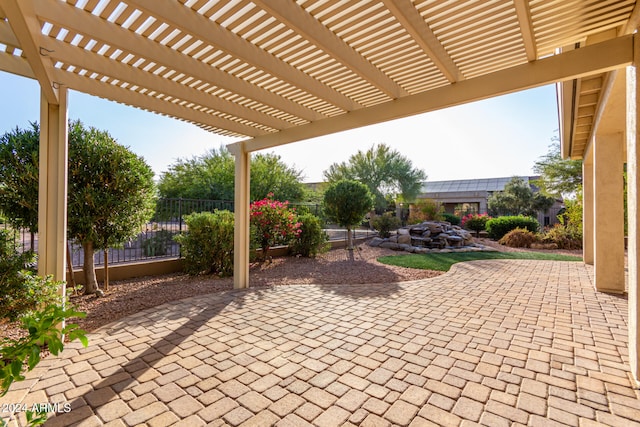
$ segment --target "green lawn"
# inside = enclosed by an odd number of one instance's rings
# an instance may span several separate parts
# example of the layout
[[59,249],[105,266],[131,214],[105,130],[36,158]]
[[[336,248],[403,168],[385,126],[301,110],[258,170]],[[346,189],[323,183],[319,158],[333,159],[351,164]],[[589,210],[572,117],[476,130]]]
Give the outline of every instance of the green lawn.
[[463,252],[459,253],[438,253],[386,256],[378,258],[378,261],[384,264],[420,269],[425,269],[441,271],[448,271],[453,264],[466,261],[494,259],[514,259],[537,260],[574,261],[581,261],[582,257],[548,253],[532,252]]

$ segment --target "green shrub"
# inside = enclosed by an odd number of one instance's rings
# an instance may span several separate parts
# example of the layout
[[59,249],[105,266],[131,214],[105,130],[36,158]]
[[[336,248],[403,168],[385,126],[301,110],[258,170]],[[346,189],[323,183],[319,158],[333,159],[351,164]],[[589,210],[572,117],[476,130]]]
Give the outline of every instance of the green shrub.
[[448,222],[452,225],[460,225],[461,223],[461,218],[458,216],[454,214],[446,213],[446,212],[442,214],[444,221]]
[[391,236],[391,230],[397,229],[400,225],[400,220],[395,216],[393,212],[387,212],[379,216],[374,217],[371,221],[371,226],[376,230],[377,230],[380,237],[387,238]]
[[150,257],[166,255],[168,251],[168,248],[173,239],[173,235],[170,231],[161,229],[155,232],[153,236],[147,239],[142,242],[142,246],[143,252],[145,257]]
[[498,240],[500,239],[510,231],[517,228],[526,229],[534,233],[538,232],[539,224],[536,219],[530,217],[520,216],[502,216],[504,217],[493,218],[487,221],[486,225],[486,229],[491,239]]
[[36,255],[31,251],[21,253],[16,250],[15,243],[12,233],[6,230],[0,230],[0,319],[7,318],[13,321],[19,317],[34,310],[39,306],[59,302],[58,289],[61,283],[54,281],[51,276],[44,278],[37,276],[34,270]]
[[290,247],[293,255],[300,255],[306,257],[315,257],[318,253],[322,253],[328,249],[328,241],[329,237],[326,232],[322,229],[322,225],[320,219],[311,213],[306,213],[298,216],[297,220],[300,224],[300,233],[293,239]]
[[499,241],[500,244],[510,247],[519,248],[530,248],[532,244],[536,242],[537,238],[536,234],[526,229],[517,228],[510,231],[502,237]]
[[541,239],[543,243],[552,243],[556,245],[558,249],[567,249],[571,250],[576,249],[582,249],[582,234],[579,228],[561,224],[556,224],[555,226],[545,231],[542,235]]
[[439,221],[443,219],[444,207],[441,203],[431,199],[422,199],[410,205],[409,223],[417,223],[425,221]]
[[224,276],[233,274],[234,218],[231,211],[217,211],[209,212],[193,213],[184,217],[188,230],[187,232],[174,238],[181,246],[182,255],[184,259],[184,267],[186,272],[191,275],[215,273]]
[[461,223],[462,227],[469,230],[475,231],[477,238],[480,231],[485,231],[487,223],[491,218],[488,214],[481,214],[471,213],[462,217]]

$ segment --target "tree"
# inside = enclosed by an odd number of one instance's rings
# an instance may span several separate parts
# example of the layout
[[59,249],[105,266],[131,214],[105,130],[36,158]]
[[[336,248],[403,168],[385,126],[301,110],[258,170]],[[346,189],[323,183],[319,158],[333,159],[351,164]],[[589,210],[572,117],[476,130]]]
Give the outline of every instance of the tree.
[[351,230],[353,226],[358,225],[373,206],[373,197],[367,186],[357,181],[351,180],[340,180],[331,184],[327,189],[324,196],[324,208],[325,214],[329,220],[337,221],[338,225],[347,227],[348,243],[348,249],[353,250],[353,242]]
[[517,177],[513,177],[510,182],[506,184],[503,191],[493,193],[488,200],[488,207],[493,216],[500,215],[516,215],[535,216],[538,211],[543,211],[548,209],[555,203],[555,198],[547,196],[539,192],[534,192],[528,183],[521,178]]
[[549,147],[549,152],[535,162],[533,169],[535,173],[540,174],[540,179],[535,182],[544,193],[553,196],[574,197],[578,190],[582,184],[582,160],[562,159],[560,151],[560,145],[556,137],[553,142]]
[[378,213],[382,213],[389,203],[388,199],[393,199],[399,196],[406,202],[412,201],[419,194],[422,183],[426,178],[425,172],[419,169],[413,168],[411,160],[384,144],[377,144],[365,152],[359,151],[350,157],[348,162],[334,163],[324,173],[325,178],[330,182],[336,182],[343,179],[356,180],[366,185],[375,198],[375,208]]
[[38,173],[39,167],[38,163],[39,145],[39,127],[37,123],[30,123],[30,127],[26,129],[17,128],[0,136],[0,211],[6,215],[6,219],[14,228],[27,228],[31,233],[32,243],[30,248],[34,247],[34,235],[37,231],[38,221],[37,207],[38,195]]
[[[84,250],[85,293],[93,293],[97,288],[93,256],[96,249],[106,249],[120,245],[137,234],[140,226],[146,222],[153,212],[154,191],[153,172],[144,160],[115,142],[108,133],[91,128],[87,129],[78,121],[69,123],[68,235],[81,243]],[[37,123],[32,123],[29,130],[16,129],[0,138],[0,169],[2,176],[2,193],[11,194],[4,199],[11,201],[2,207],[7,215],[16,225],[26,227],[35,233],[37,229],[39,150],[39,129]],[[108,284],[108,268],[105,264],[105,273]],[[15,154],[7,157],[6,152]]]
[[[185,160],[180,159],[161,175],[158,186],[160,196],[167,198],[182,198],[220,200],[233,200],[234,194],[235,163],[234,158],[225,147],[213,149],[201,156]],[[252,200],[264,199],[271,192],[277,200],[299,201],[303,199],[305,194],[304,186],[301,182],[302,172],[286,165],[279,156],[272,153],[263,154],[259,153],[253,157],[250,170],[251,176],[250,196]]]
[[[94,293],[97,288],[97,281],[95,276],[94,251],[118,246],[137,235],[142,225],[147,222],[153,213],[155,197],[154,175],[152,169],[143,159],[115,141],[107,132],[91,128],[86,129],[79,120],[70,124],[69,133],[69,172],[68,227],[70,237],[77,239],[83,246],[84,258],[85,293]],[[108,286],[108,268],[105,264],[105,285]]]

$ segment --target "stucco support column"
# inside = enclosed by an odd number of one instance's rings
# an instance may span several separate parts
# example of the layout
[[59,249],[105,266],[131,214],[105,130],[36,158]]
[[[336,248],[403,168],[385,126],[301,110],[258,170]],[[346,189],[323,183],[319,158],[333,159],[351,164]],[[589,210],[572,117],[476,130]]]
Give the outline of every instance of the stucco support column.
[[235,157],[235,185],[234,208],[234,219],[235,223],[234,234],[234,288],[249,288],[249,265],[250,243],[250,218],[249,214],[250,196],[250,152],[246,152],[243,144],[235,144],[229,147]]
[[586,264],[594,265],[594,219],[593,215],[594,205],[593,154],[593,150],[588,150],[583,162],[583,259]]
[[[628,304],[629,358],[632,375],[638,386],[640,382],[640,335],[638,329],[638,320],[640,316],[640,279],[638,271],[640,264],[640,194],[640,175],[638,170],[640,154],[640,144],[638,140],[640,136],[640,121],[638,103],[640,87],[636,67],[627,67],[626,79],[627,123],[627,202],[628,224]],[[636,43],[634,47],[635,64],[639,64],[640,56],[640,46]]]
[[[66,281],[67,211],[68,140],[67,105],[67,88],[59,88],[59,105],[49,103],[43,93],[41,97],[40,118],[39,175],[38,221],[38,274],[42,276],[53,275],[55,280]],[[63,285],[60,293],[64,295],[65,290]]]
[[625,292],[624,249],[624,195],[623,176],[624,154],[623,148],[624,132],[596,136],[592,144],[594,172],[594,258],[595,286],[598,291],[621,293]]

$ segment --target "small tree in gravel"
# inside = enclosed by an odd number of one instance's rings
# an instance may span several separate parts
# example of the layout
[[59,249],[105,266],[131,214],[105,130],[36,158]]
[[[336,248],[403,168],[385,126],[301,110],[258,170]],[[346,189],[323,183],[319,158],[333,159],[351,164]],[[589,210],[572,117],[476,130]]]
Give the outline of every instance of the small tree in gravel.
[[[155,187],[152,170],[143,159],[115,141],[107,132],[85,127],[80,121],[69,121],[69,132],[68,235],[82,243],[84,254],[85,294],[95,293],[97,286],[94,261],[94,251],[119,246],[137,234],[141,227],[153,214],[155,195]],[[0,137],[0,208],[4,210],[11,224],[17,227],[27,227],[33,232],[37,231],[38,207],[39,145],[39,125],[31,122],[29,130],[16,129]],[[105,284],[108,284],[108,269],[105,267]]]
[[373,208],[373,197],[367,186],[357,181],[351,180],[340,180],[330,185],[325,192],[324,201],[324,210],[328,219],[334,221],[339,225],[347,228],[347,248],[353,251],[353,240],[351,231],[353,227],[361,223],[365,216]]
[[[85,294],[95,293],[97,286],[93,254],[95,250],[116,247],[137,235],[141,227],[153,214],[155,195],[155,187],[152,169],[143,159],[115,141],[106,131],[101,131],[94,128],[85,128],[79,120],[69,125],[69,177],[68,226],[70,236],[77,239],[83,245],[84,257]],[[105,264],[105,285],[108,286],[108,271]]]

